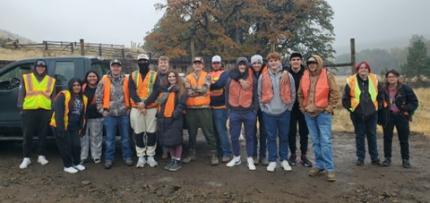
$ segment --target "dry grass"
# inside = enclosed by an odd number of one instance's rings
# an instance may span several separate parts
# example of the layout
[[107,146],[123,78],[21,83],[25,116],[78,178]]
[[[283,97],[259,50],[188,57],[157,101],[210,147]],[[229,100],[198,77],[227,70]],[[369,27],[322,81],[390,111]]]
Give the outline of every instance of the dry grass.
[[[418,108],[414,115],[413,120],[410,124],[411,130],[414,134],[422,134],[430,136],[430,123],[426,123],[430,121],[430,88],[418,88],[414,90],[418,97],[420,103]],[[340,131],[353,132],[353,126],[350,117],[349,112],[342,107],[341,103],[339,103],[338,107],[335,113],[333,120],[333,130]],[[336,79],[338,85],[340,89],[340,93],[343,94],[343,88],[346,82],[346,76],[337,76]],[[382,132],[382,129],[379,125],[378,130],[380,132]]]

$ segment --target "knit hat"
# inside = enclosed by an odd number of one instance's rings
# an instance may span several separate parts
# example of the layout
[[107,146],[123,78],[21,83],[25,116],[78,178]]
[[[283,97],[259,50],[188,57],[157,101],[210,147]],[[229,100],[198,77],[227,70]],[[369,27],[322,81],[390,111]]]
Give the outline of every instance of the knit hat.
[[255,54],[257,55],[253,55],[251,58],[251,64],[258,63],[263,64],[263,57],[261,55]]

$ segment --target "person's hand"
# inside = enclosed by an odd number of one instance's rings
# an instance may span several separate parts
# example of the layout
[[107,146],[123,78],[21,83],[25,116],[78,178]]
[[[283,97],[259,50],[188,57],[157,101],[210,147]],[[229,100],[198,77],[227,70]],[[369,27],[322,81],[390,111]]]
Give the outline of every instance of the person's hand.
[[140,112],[144,115],[146,115],[147,111],[145,108],[144,109],[140,109]]
[[242,88],[244,89],[248,89],[250,87],[250,83],[249,85],[248,81],[241,79],[240,78],[239,82]]
[[137,106],[139,110],[140,109],[144,109],[145,107],[145,103],[143,102],[139,102]]
[[107,117],[109,113],[108,111],[104,110],[102,114],[104,116],[102,117]]

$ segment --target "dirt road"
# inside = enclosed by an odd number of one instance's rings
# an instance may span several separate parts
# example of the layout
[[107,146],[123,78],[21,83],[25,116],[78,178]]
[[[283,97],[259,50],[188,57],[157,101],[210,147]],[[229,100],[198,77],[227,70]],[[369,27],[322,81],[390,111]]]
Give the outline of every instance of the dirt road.
[[[267,173],[264,166],[258,166],[257,171],[249,172],[244,163],[239,167],[233,168],[228,168],[223,165],[212,167],[208,165],[203,142],[198,146],[200,154],[197,161],[187,165],[177,173],[168,172],[162,169],[166,161],[161,161],[161,167],[140,169],[125,166],[118,158],[112,170],[106,170],[100,165],[88,164],[88,170],[75,175],[65,174],[62,170],[62,164],[56,150],[55,144],[50,144],[48,158],[50,162],[45,168],[37,164],[34,158],[31,166],[25,170],[19,170],[18,166],[21,160],[21,147],[20,143],[0,142],[0,202],[430,202],[430,139],[423,136],[412,136],[411,143],[412,169],[403,169],[401,165],[398,141],[393,142],[393,165],[388,168],[372,166],[367,161],[365,167],[358,167],[354,165],[355,155],[354,138],[352,134],[336,133],[334,141],[335,159],[337,170],[337,182],[331,183],[327,182],[324,177],[310,178],[306,173],[308,169],[301,166],[294,167],[292,172],[285,172],[279,169],[274,173]],[[382,152],[382,136],[378,140],[380,155]]]

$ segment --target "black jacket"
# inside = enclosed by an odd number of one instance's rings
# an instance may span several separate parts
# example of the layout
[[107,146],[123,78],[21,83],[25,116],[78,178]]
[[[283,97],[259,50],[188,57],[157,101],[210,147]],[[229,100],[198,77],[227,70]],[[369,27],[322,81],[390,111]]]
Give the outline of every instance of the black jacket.
[[[412,121],[412,117],[419,104],[418,99],[412,88],[405,84],[399,84],[397,93],[395,97],[395,101],[394,102],[399,109],[401,115],[410,121]],[[381,125],[385,125],[390,117],[391,113],[390,112],[390,103],[389,92],[387,87],[384,87],[382,93],[382,97],[384,101],[384,104],[382,109],[378,112],[379,114],[378,123]]]

